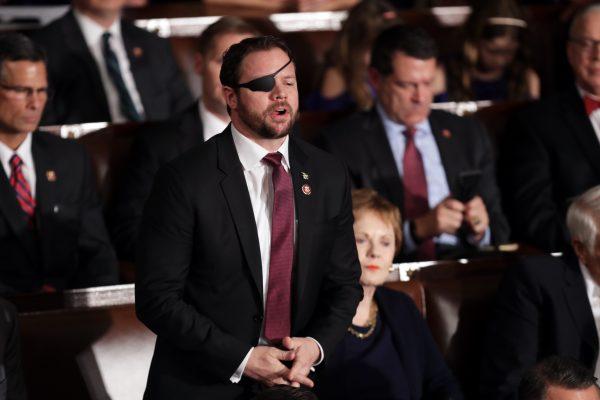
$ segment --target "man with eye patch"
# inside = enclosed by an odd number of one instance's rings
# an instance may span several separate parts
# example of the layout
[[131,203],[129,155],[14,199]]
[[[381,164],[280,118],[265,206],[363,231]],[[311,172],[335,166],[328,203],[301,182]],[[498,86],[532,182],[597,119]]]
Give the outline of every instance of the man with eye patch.
[[24,292],[55,291],[64,289],[116,284],[118,280],[116,259],[105,228],[90,161],[83,148],[74,141],[62,139],[52,134],[36,131],[49,94],[44,53],[28,38],[19,34],[0,34],[0,165],[0,293],[9,294]]
[[283,41],[274,37],[247,38],[229,48],[224,56],[220,77],[231,123],[223,132],[171,162],[160,170],[144,212],[137,258],[136,307],[138,317],[158,336],[144,399],[151,399],[251,399],[263,386],[284,385],[312,387],[315,383],[309,373],[331,354],[347,328],[362,294],[358,281],[360,270],[354,242],[349,179],[341,162],[290,134],[298,115],[298,93],[294,59]]
[[508,238],[508,227],[501,209],[489,138],[481,124],[474,120],[431,109],[437,50],[434,40],[423,29],[404,26],[394,26],[383,31],[375,41],[372,51],[369,75],[377,96],[375,108],[355,114],[327,129],[324,135],[324,147],[346,162],[355,187],[371,187],[390,200],[401,209],[404,221],[403,230],[405,240],[402,252],[403,257],[424,260],[469,255],[483,246],[504,243]]

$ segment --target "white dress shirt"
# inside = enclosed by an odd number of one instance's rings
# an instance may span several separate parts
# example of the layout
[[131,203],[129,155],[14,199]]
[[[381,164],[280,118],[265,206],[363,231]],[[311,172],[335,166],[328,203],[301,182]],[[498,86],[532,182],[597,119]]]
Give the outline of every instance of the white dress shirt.
[[[600,142],[600,108],[593,111],[588,117],[589,118],[596,135]],[[577,85],[577,89],[581,97],[587,96],[599,101],[600,101],[600,97],[591,94],[585,91]]]
[[[596,331],[599,338],[600,338],[600,286],[592,278],[586,266],[580,262],[580,267],[584,280],[586,288],[587,295],[592,311],[595,323]],[[598,357],[596,361],[594,376],[600,376],[600,357]]]
[[144,117],[144,111],[140,96],[135,83],[130,67],[130,62],[124,44],[121,32],[121,28],[120,19],[118,19],[107,29],[103,27],[88,17],[74,9],[74,15],[80,27],[87,45],[96,63],[100,73],[101,80],[107,100],[112,122],[118,123],[127,121],[127,119],[120,110],[120,102],[118,92],[107,71],[102,49],[102,35],[106,32],[112,33],[109,40],[111,48],[116,55],[123,80],[136,109],[141,116]]
[[21,159],[23,163],[21,170],[30,187],[32,198],[35,198],[36,179],[35,166],[31,150],[32,133],[28,133],[26,138],[15,152],[0,140],[0,161],[7,177],[10,178],[12,170],[10,164],[10,160],[14,154],[17,154]]
[[207,109],[203,102],[201,98],[198,103],[199,103],[199,113],[203,128],[203,138],[205,142],[214,136],[220,133],[226,128],[230,121],[225,122],[218,117]]
[[[231,124],[232,136],[237,153],[243,168],[244,175],[248,189],[257,229],[260,250],[261,260],[263,295],[263,310],[265,306],[268,289],[271,237],[271,222],[274,194],[272,179],[272,167],[261,160],[270,152],[242,134]],[[289,156],[289,137],[286,137],[278,152],[282,154],[282,165],[289,174],[290,167]],[[242,376],[253,349],[251,348],[235,372],[230,378],[231,383],[238,383]],[[268,340],[263,337],[264,325],[262,326],[258,345],[269,345]],[[321,356],[319,361],[315,365],[319,364],[324,356],[323,350],[320,344],[315,340],[319,348]],[[296,238],[296,232],[294,232],[294,243]]]

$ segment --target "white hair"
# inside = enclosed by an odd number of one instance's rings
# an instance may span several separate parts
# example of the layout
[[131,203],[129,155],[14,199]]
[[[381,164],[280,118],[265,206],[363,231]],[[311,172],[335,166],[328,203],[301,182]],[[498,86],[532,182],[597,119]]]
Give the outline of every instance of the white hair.
[[585,245],[589,252],[593,251],[596,242],[596,238],[598,231],[598,222],[600,222],[600,184],[588,190],[574,199],[567,212],[566,221],[567,226],[572,239],[580,242]]
[[600,2],[594,2],[582,8],[576,13],[571,22],[569,29],[569,36],[573,36],[575,29],[579,27],[580,21],[586,16],[591,13],[596,12],[600,12]]

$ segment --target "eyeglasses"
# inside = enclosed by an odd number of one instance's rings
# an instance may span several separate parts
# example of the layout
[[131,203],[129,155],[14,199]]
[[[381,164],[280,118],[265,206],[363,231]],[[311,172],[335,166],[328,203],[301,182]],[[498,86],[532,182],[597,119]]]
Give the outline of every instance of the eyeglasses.
[[600,40],[596,40],[588,38],[582,38],[572,37],[571,36],[570,41],[580,46],[583,52],[590,52],[594,50],[592,49],[599,48],[600,50]]
[[24,100],[28,98],[33,97],[34,93],[39,97],[48,98],[50,97],[50,91],[48,87],[41,88],[37,88],[22,86],[16,86],[0,83],[0,88],[4,89],[8,94],[12,98],[18,100]]

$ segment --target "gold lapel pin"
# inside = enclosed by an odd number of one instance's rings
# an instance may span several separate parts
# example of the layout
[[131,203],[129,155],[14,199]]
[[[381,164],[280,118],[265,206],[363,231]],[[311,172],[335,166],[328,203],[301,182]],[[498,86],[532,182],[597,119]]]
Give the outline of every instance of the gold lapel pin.
[[308,180],[309,178],[309,174],[305,172],[301,172],[302,177],[304,180]]
[[304,195],[308,196],[311,195],[312,191],[311,187],[307,184],[303,184],[305,185],[302,185],[301,189]]
[[55,182],[57,178],[54,170],[49,170],[47,171],[46,172],[46,177],[49,182]]
[[442,136],[447,139],[450,139],[452,136],[451,131],[447,129],[443,129],[442,132]]
[[139,58],[143,55],[143,49],[140,47],[134,47],[132,50],[134,57]]

